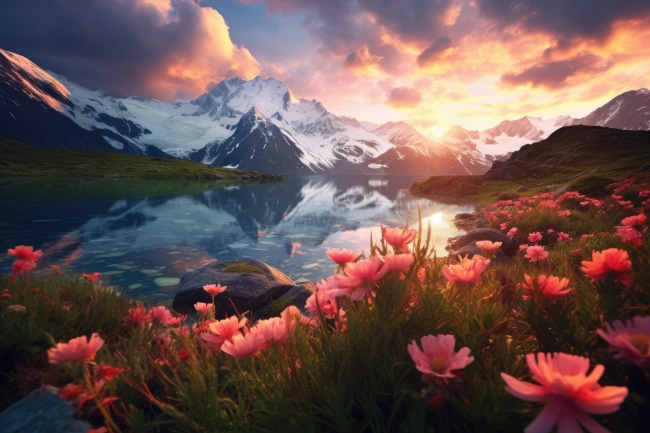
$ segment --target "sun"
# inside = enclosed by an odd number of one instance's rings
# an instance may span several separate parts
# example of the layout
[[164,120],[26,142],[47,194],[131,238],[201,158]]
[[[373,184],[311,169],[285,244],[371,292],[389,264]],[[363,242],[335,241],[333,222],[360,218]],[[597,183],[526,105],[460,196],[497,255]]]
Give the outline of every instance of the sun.
[[438,137],[442,136],[444,131],[442,127],[438,126],[435,126],[429,129],[430,132],[433,136]]

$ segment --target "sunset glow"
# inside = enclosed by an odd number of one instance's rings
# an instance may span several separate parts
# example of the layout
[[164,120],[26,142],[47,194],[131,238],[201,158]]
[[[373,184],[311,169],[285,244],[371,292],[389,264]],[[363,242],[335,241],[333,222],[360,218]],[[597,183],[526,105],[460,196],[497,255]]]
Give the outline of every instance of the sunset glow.
[[[6,49],[22,52],[88,86],[104,88],[117,96],[137,95],[167,102],[195,98],[226,78],[276,77],[288,86],[298,98],[317,99],[331,112],[377,123],[403,119],[430,136],[439,136],[452,125],[461,124],[467,129],[486,129],[505,119],[529,115],[547,118],[559,115],[583,116],[621,92],[648,86],[647,77],[650,70],[650,35],[650,4],[633,0],[613,9],[601,1],[586,9],[571,3],[546,4],[532,0],[496,2],[489,0],[472,0],[376,2],[364,0],[324,2],[313,0],[206,0],[199,2],[187,0],[105,0],[68,8],[41,1],[42,15],[54,17],[56,28],[47,22],[37,32],[17,21],[0,18],[0,37],[7,43]],[[106,25],[81,26],[82,16],[93,14],[136,29],[127,38]],[[74,30],[80,40],[95,41],[92,56],[83,46],[75,44],[58,45],[63,38],[63,28]],[[28,5],[14,4],[3,17],[19,16]],[[54,36],[41,42],[40,51],[33,51],[31,42],[46,34]],[[123,47],[118,58],[113,55],[116,47]],[[109,68],[102,73],[94,72],[98,67]]]

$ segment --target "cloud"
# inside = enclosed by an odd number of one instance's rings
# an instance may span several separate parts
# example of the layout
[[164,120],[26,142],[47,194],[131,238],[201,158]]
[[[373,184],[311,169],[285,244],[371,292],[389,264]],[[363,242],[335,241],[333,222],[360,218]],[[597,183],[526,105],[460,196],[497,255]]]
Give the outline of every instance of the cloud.
[[377,72],[377,68],[383,58],[382,56],[372,55],[366,46],[359,49],[351,52],[350,51],[343,64],[349,69],[359,74],[372,74],[373,72]]
[[601,58],[591,53],[582,53],[565,60],[557,61],[543,62],[535,65],[516,73],[506,73],[501,76],[501,83],[507,86],[512,86],[529,85],[533,87],[545,87],[551,89],[557,88],[566,84],[568,79],[580,74],[591,74],[605,71],[611,66]]
[[515,29],[526,32],[543,32],[565,40],[578,39],[585,39],[602,40],[609,36],[615,23],[622,20],[631,20],[650,16],[650,2],[645,0],[596,1],[586,0],[558,1],[535,0],[476,0],[481,15],[494,23],[497,28],[502,31]]
[[395,108],[415,108],[422,102],[423,98],[421,92],[412,87],[400,86],[401,87],[396,87],[390,90],[387,94],[385,103]]
[[115,96],[137,95],[169,101],[178,98],[195,98],[216,82],[235,76],[252,79],[262,68],[246,48],[237,46],[231,41],[227,24],[217,11],[191,0],[98,0],[88,1],[10,0],[0,3],[0,40],[5,41],[6,49],[25,55],[43,67],[56,71],[92,88],[102,87]]
[[438,38],[428,47],[417,56],[417,62],[420,67],[423,67],[434,63],[437,58],[445,51],[451,47],[451,40],[448,36],[443,36]]

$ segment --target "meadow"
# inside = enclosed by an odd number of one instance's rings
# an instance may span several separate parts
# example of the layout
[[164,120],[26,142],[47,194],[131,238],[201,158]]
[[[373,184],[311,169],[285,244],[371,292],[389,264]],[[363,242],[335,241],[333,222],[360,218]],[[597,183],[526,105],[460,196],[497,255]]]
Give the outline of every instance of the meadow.
[[[57,268],[39,279],[29,274],[39,255],[28,248],[12,250],[17,262],[10,277],[0,278],[0,411],[43,384],[51,386],[101,432],[551,432],[639,432],[650,424],[650,252],[646,216],[650,206],[650,175],[644,174],[611,184],[595,197],[577,191],[532,193],[506,197],[481,208],[482,217],[512,240],[516,254],[502,261],[491,256],[502,245],[479,243],[484,255],[465,258],[437,257],[430,252],[427,226],[415,230],[384,228],[382,239],[371,239],[366,258],[349,251],[331,250],[332,276],[322,281],[302,312],[290,306],[277,317],[253,323],[248,311],[232,317],[214,317],[214,307],[198,303],[193,317],[180,316],[164,307],[134,303],[118,291],[107,290],[98,275],[75,276]],[[220,292],[223,287],[206,285],[206,292]]]

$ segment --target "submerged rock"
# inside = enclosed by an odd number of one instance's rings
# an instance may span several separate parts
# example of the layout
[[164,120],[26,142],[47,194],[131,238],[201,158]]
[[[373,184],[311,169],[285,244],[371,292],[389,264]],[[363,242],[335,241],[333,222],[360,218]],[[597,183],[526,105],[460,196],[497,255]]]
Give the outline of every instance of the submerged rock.
[[55,391],[46,386],[31,393],[26,397],[10,406],[0,413],[0,430],[4,433],[86,433],[93,428],[88,422],[75,418],[75,408],[58,397]]
[[[229,287],[226,291],[216,296],[215,301],[217,317],[222,318],[226,315],[258,310],[272,299],[278,299],[296,285],[290,278],[280,271],[259,260],[246,258],[238,260],[230,260],[211,263],[185,275],[181,279],[173,301],[173,309],[183,314],[194,311],[193,305],[197,302],[211,302],[211,296],[203,289],[203,285],[218,284]],[[240,264],[250,265],[260,269],[262,273],[251,273],[223,272],[224,268]]]

